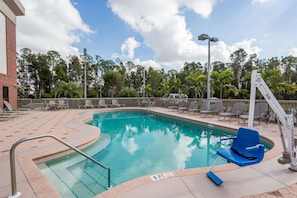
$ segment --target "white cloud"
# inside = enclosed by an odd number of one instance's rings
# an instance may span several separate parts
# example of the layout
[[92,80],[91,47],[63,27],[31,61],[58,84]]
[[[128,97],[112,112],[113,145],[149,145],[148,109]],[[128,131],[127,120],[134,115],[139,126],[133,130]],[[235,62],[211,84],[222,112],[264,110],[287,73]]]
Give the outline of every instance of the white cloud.
[[207,17],[211,14],[213,6],[216,4],[216,0],[210,0],[206,1],[202,0],[184,0],[186,1],[182,1],[186,6],[187,7],[192,9],[198,14],[206,18]]
[[17,19],[17,50],[24,48],[28,48],[34,51],[44,53],[50,50],[56,50],[64,57],[65,57],[71,54],[78,54],[78,49],[72,46],[73,44],[79,42],[84,33],[92,33],[92,31],[82,20],[78,11],[73,6],[69,0],[41,0],[27,0],[22,2],[26,10],[25,16],[19,17]]
[[134,59],[133,61],[135,65],[141,65],[145,67],[147,69],[150,67],[155,68],[153,69],[158,70],[162,69],[161,65],[155,61],[154,60],[150,60],[142,61],[141,60],[137,58],[138,59]]
[[[156,59],[155,61],[148,61],[149,64],[156,63],[154,67],[157,69],[160,65],[178,70],[182,68],[185,62],[199,61],[203,64],[207,62],[208,50],[207,42],[202,43],[195,42],[193,39],[193,35],[187,27],[185,16],[182,16],[181,9],[185,8],[190,9],[203,17],[209,17],[216,2],[216,0],[204,1],[200,0],[153,0],[149,1],[117,0],[109,0],[109,5],[114,13],[136,31],[143,37],[144,43],[146,45],[154,51]],[[222,42],[212,44],[211,51],[212,60],[224,61],[228,61],[230,54],[239,48],[244,48],[249,53],[257,53],[261,50],[252,46],[254,39],[242,41],[231,46],[228,46]],[[137,60],[143,65],[144,61]]]
[[252,47],[252,44],[257,40],[253,39],[249,39],[251,40],[244,40],[240,42],[234,43],[233,45],[229,46],[228,46],[223,42],[219,42],[219,44],[215,46],[212,47],[212,51],[214,51],[214,58],[215,56],[217,60],[213,60],[213,61],[230,62],[230,55],[237,50],[241,48],[243,48],[247,53],[248,54],[259,54],[261,50],[260,48],[256,47]]
[[274,0],[252,0],[252,4],[254,4],[258,3],[262,4],[273,1]]
[[121,51],[123,55],[124,56],[125,56],[131,59],[134,58],[134,50],[140,46],[140,43],[136,41],[134,37],[129,37],[124,43],[124,45],[123,43],[121,47]]
[[293,49],[292,47],[289,54],[293,56],[297,57],[297,48],[295,46]]

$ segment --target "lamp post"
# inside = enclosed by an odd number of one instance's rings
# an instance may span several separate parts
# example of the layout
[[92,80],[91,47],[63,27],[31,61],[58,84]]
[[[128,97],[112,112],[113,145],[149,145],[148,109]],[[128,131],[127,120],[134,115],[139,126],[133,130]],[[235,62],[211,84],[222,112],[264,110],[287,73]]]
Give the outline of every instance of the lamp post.
[[142,89],[143,93],[143,97],[145,97],[145,89],[146,85],[145,80],[145,70],[143,70],[143,88]]
[[[207,39],[208,41],[208,70],[207,85],[207,99],[209,102],[210,97],[210,69],[211,71],[210,66],[210,42],[217,42],[218,40],[218,38],[214,37],[210,37],[206,34],[202,34],[198,36],[198,40],[199,40],[203,41]],[[208,109],[209,107],[209,103],[208,104]]]
[[103,79],[101,74],[99,81],[100,91],[100,98],[102,98],[102,88],[104,85],[104,79]]
[[87,54],[87,50],[88,49],[84,48],[84,57],[83,55],[84,59],[84,97],[86,100],[87,96],[87,87],[86,78],[87,80],[86,75],[86,60],[87,56],[86,58]]

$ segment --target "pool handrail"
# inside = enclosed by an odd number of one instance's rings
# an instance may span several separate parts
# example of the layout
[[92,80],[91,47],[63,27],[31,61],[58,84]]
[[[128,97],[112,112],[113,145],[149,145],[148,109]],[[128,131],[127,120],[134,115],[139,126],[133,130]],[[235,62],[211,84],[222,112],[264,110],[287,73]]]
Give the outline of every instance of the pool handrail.
[[80,150],[66,142],[58,137],[54,135],[48,134],[45,134],[41,135],[23,138],[18,140],[18,141],[13,144],[10,150],[10,166],[11,178],[11,182],[12,196],[9,196],[9,198],[15,198],[20,196],[22,194],[19,192],[17,192],[16,176],[15,165],[15,152],[14,152],[17,146],[23,142],[32,140],[37,139],[48,137],[52,138],[63,144],[73,150],[82,155],[93,162],[105,169],[107,170],[108,174],[108,182],[107,189],[111,188],[110,173],[110,168],[107,167],[96,160],[90,156],[89,156]]

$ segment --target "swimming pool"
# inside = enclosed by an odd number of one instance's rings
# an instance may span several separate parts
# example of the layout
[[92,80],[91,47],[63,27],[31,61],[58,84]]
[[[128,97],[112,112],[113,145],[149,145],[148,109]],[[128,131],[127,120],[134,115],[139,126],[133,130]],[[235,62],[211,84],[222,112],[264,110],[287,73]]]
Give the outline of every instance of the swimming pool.
[[[112,185],[114,186],[138,177],[172,170],[176,170],[208,166],[212,164],[216,157],[216,151],[229,145],[231,141],[220,142],[220,138],[235,135],[230,131],[217,128],[211,125],[205,125],[144,111],[114,111],[96,114],[88,124],[99,127],[101,131],[100,139],[94,144],[84,151],[92,156],[97,160],[111,169]],[[73,155],[47,162],[39,165],[40,168],[61,195],[63,197],[91,197],[105,190],[104,186],[106,183],[106,172],[80,156]],[[222,160],[221,164],[226,162]]]

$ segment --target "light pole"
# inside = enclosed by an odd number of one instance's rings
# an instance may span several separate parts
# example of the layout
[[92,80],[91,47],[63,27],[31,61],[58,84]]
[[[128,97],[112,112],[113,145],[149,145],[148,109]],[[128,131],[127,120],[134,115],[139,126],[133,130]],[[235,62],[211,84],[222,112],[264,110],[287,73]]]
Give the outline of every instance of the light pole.
[[104,79],[102,77],[102,73],[99,80],[100,92],[100,98],[102,98],[102,88],[104,85]]
[[145,70],[143,70],[143,88],[142,89],[143,93],[143,97],[145,97],[145,85],[146,87],[145,80]]
[[86,100],[87,96],[87,87],[86,78],[87,80],[86,75],[86,60],[87,56],[86,58],[87,54],[87,50],[88,49],[84,48],[84,97]]
[[[214,37],[210,37],[206,34],[202,34],[198,36],[198,40],[199,40],[203,41],[207,39],[208,41],[208,70],[207,85],[207,100],[209,101],[210,99],[210,75],[211,71],[210,66],[210,42],[217,42],[218,40],[218,38]],[[209,107],[209,103],[208,104],[208,109]]]

